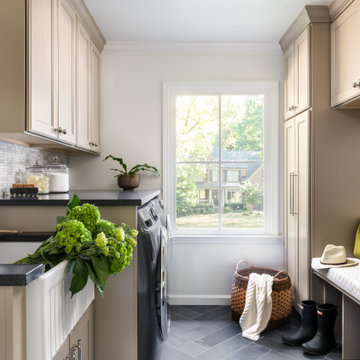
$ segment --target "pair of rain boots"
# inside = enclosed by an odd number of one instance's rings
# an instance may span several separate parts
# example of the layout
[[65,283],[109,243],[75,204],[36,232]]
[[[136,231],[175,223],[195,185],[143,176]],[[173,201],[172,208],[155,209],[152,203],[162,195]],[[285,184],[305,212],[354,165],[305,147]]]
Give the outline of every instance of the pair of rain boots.
[[321,355],[329,352],[334,348],[336,343],[334,333],[334,326],[337,313],[337,309],[336,305],[330,304],[324,304],[320,305],[313,301],[302,301],[300,307],[302,310],[301,326],[295,333],[285,334],[281,337],[285,343],[289,345],[299,346],[301,345],[305,353],[313,355]]

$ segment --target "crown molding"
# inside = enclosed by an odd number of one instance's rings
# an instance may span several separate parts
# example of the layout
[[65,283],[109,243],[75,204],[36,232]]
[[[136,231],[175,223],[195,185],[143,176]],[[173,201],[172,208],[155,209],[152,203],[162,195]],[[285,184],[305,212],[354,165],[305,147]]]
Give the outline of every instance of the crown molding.
[[110,41],[106,43],[104,50],[104,54],[126,55],[149,55],[172,54],[188,54],[199,55],[203,54],[222,55],[257,54],[281,54],[280,46],[276,43],[261,43],[239,42],[150,42],[116,41]]
[[280,39],[279,43],[284,53],[292,42],[296,39],[305,28],[311,23],[331,23],[331,18],[329,13],[329,9],[327,6],[317,5],[306,5]]
[[99,51],[101,53],[106,43],[106,41],[102,33],[91,14],[83,0],[70,0],[70,2],[76,11],[89,33],[91,37]]
[[334,20],[354,1],[352,0],[334,0],[329,6],[329,12],[332,20]]

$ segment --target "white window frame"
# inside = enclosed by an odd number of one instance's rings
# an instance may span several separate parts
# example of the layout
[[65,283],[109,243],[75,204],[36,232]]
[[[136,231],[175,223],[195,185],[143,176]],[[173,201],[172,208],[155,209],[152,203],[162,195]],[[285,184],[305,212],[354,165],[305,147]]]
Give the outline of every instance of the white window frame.
[[[279,85],[277,81],[212,82],[170,82],[163,82],[163,198],[167,206],[171,218],[173,235],[186,236],[200,236],[209,235],[213,236],[240,235],[262,235],[267,236],[279,234],[279,109]],[[264,94],[264,100],[264,171],[264,229],[176,229],[176,96],[181,95],[226,95],[239,95],[244,94],[249,95]]]

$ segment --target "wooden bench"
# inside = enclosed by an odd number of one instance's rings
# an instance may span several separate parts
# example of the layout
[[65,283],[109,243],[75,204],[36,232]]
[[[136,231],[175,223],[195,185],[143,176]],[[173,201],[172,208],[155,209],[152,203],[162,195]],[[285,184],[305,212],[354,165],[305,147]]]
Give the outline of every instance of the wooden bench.
[[[337,321],[337,334],[341,333],[342,349],[342,359],[351,359],[360,360],[360,343],[359,339],[360,329],[360,265],[349,267],[333,268],[318,270],[313,269],[313,273],[321,280],[315,283],[317,298],[315,299],[319,302],[336,304],[338,307],[339,317]],[[360,259],[355,259],[359,264]]]

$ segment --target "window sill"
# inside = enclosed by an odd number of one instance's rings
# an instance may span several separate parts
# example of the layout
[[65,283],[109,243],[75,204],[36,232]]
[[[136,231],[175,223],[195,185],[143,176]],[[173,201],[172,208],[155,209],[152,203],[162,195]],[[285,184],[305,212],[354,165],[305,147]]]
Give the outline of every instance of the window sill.
[[267,243],[265,244],[274,243],[283,243],[283,237],[280,235],[247,235],[243,234],[235,235],[224,235],[226,234],[218,235],[205,235],[194,234],[190,235],[178,234],[174,234],[171,241],[177,244],[228,244],[249,243],[256,244]]

